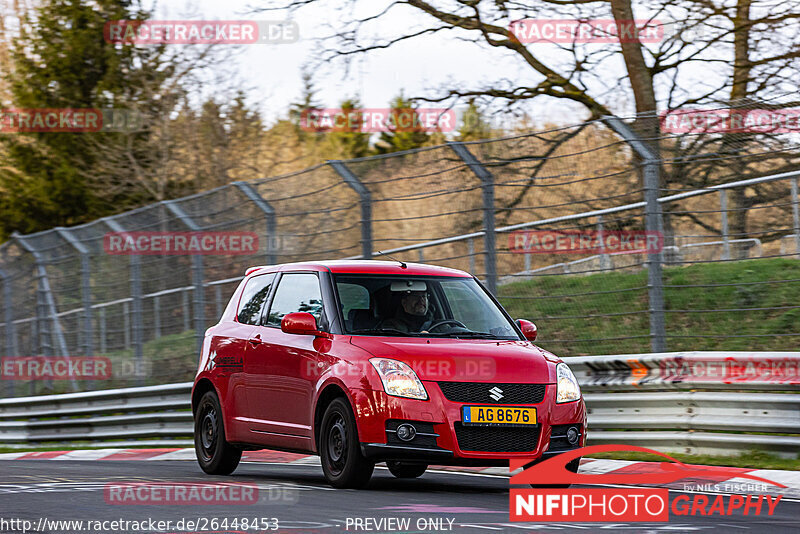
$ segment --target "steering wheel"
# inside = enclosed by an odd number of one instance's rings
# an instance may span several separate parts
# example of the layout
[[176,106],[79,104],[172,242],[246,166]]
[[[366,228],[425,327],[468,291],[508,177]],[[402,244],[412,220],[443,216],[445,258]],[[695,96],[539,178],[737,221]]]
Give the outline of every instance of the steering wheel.
[[435,329],[441,326],[448,324],[452,324],[463,328],[468,329],[464,324],[457,320],[453,319],[446,319],[437,322],[428,327],[428,331],[431,332]]

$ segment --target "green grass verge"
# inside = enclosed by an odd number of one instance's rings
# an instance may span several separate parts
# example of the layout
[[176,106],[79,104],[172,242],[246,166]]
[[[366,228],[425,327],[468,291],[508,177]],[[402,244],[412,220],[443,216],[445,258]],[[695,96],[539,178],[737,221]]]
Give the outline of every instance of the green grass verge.
[[[663,272],[668,344],[669,351],[699,350],[798,350],[799,336],[779,335],[800,333],[800,309],[761,309],[797,306],[800,301],[800,260],[785,258],[771,258],[664,268]],[[513,317],[534,320],[540,328],[539,345],[563,356],[650,352],[647,282],[647,271],[601,273],[590,275],[544,276],[500,286],[499,299]]]

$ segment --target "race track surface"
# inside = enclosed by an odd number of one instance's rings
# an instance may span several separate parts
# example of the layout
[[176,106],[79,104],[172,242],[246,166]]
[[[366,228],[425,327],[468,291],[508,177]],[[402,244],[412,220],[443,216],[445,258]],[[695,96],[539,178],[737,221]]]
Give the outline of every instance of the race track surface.
[[[736,515],[724,518],[695,516],[671,518],[669,523],[599,524],[509,523],[509,484],[507,478],[463,473],[429,472],[417,480],[399,480],[379,466],[366,490],[336,490],[327,485],[318,466],[242,463],[232,477],[212,477],[205,475],[194,462],[184,461],[129,462],[125,461],[20,461],[3,462],[0,477],[0,519],[16,518],[29,520],[39,531],[57,534],[89,531],[58,527],[51,522],[61,520],[172,520],[172,529],[137,532],[188,532],[175,527],[180,519],[205,521],[205,529],[195,528],[190,532],[231,532],[243,529],[211,529],[211,519],[266,518],[273,529],[275,518],[281,532],[311,533],[358,532],[449,532],[463,533],[576,531],[581,532],[755,532],[764,533],[797,532],[800,515],[800,502],[783,499],[772,517]],[[108,483],[157,482],[173,483],[246,482],[258,486],[258,502],[254,504],[196,505],[124,505],[107,503],[104,492]],[[393,518],[391,523],[376,523],[365,519]],[[23,532],[6,524],[0,532]],[[670,490],[671,499],[683,493]],[[405,521],[409,528],[398,528]]]

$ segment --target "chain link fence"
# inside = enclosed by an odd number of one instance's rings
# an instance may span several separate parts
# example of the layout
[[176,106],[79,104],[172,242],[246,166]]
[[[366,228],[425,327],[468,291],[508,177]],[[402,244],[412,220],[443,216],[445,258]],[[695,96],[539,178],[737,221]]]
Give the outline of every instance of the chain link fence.
[[[193,377],[204,330],[215,323],[246,269],[254,265],[342,258],[380,258],[379,250],[405,261],[426,262],[468,270],[484,281],[514,317],[532,319],[540,328],[539,345],[562,356],[677,350],[796,350],[800,336],[800,220],[798,213],[799,160],[796,133],[776,130],[765,132],[674,131],[663,116],[639,116],[627,121],[611,118],[489,141],[454,143],[383,156],[329,162],[295,173],[228,185],[189,197],[158,203],[79,226],[14,237],[0,246],[0,348],[3,352],[3,396],[13,396],[186,381]],[[115,249],[113,239],[143,236],[213,236],[212,252],[184,253]],[[30,362],[41,365],[42,356],[57,361],[93,357],[103,368],[99,376],[62,378],[42,373],[30,377]],[[251,246],[232,250],[231,239],[251,239]],[[719,109],[750,111],[753,104]]]

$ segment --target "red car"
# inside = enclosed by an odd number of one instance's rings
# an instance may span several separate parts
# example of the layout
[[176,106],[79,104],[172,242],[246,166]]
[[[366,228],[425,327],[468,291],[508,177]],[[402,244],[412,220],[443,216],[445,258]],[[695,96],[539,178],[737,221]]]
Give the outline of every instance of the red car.
[[564,362],[533,344],[537,330],[532,322],[512,319],[475,277],[458,270],[427,265],[380,261],[329,261],[250,268],[228,304],[218,324],[206,331],[201,360],[192,393],[196,453],[201,468],[209,474],[229,474],[237,467],[243,450],[264,449],[319,454],[326,479],[335,487],[363,487],[369,480],[376,462],[385,462],[396,477],[420,477],[429,465],[507,466],[510,458],[538,459],[584,446],[586,433],[586,413],[578,382]]

